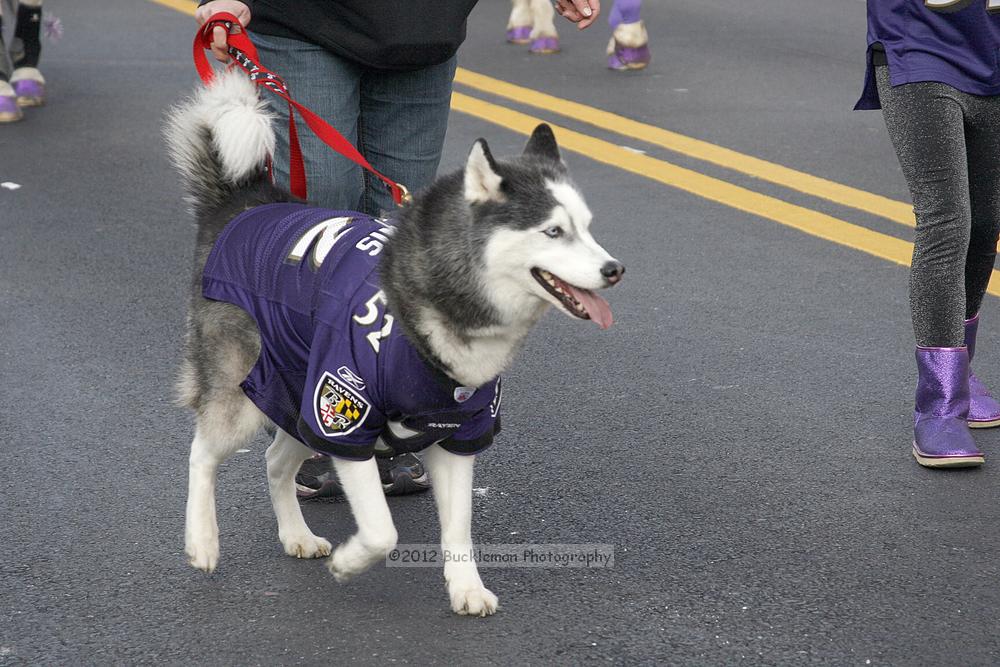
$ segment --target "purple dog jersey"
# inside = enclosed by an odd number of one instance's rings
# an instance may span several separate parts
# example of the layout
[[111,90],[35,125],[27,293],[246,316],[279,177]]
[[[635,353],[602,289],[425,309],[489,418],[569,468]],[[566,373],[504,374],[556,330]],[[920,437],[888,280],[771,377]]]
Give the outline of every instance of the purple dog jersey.
[[1000,45],[1000,0],[868,0],[867,70],[864,91],[854,109],[877,109],[881,107],[874,78],[873,44],[881,44],[889,67],[890,83],[894,86],[910,83],[930,81],[947,84],[962,92],[982,96],[1000,95],[1000,70],[997,65]]
[[257,206],[237,216],[226,226],[209,255],[203,274],[203,293],[206,298],[231,303],[244,309],[256,321],[261,337],[261,355],[241,386],[256,406],[276,424],[314,450],[339,457],[363,460],[387,449],[394,453],[420,450],[435,443],[457,454],[476,454],[489,446],[499,429],[500,377],[475,388],[461,386],[427,364],[412,346],[388,310],[377,272],[378,258],[393,228],[359,213],[312,208],[298,203]]

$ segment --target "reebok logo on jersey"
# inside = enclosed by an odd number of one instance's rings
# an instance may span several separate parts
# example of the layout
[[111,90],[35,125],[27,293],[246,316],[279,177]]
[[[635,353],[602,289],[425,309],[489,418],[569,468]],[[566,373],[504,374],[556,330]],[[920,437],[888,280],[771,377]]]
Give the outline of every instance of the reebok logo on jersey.
[[364,380],[346,366],[340,366],[337,370],[338,376],[353,387],[360,391],[364,390],[366,386]]

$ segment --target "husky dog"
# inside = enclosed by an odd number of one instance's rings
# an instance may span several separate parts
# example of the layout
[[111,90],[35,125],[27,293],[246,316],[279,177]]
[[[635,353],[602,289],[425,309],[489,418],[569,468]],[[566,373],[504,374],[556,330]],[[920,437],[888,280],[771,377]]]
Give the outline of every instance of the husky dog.
[[[238,69],[224,74],[170,113],[166,136],[198,224],[193,300],[189,311],[186,351],[179,384],[182,401],[196,412],[195,435],[191,446],[185,540],[190,565],[211,572],[220,558],[214,492],[218,465],[264,428],[276,434],[266,453],[268,482],[280,540],[287,554],[301,558],[329,557],[328,568],[340,582],[384,559],[398,540],[373,456],[376,445],[396,451],[425,450],[440,519],[443,553],[471,552],[471,504],[474,454],[489,445],[496,430],[500,396],[499,376],[533,325],[551,305],[573,318],[590,319],[605,329],[613,320],[607,303],[592,290],[617,284],[625,269],[590,236],[591,212],[569,178],[549,126],[537,127],[520,157],[494,160],[484,139],[474,143],[464,170],[439,179],[388,223],[355,213],[310,208],[269,183],[265,165],[275,141],[270,119],[251,82]],[[334,455],[333,463],[357,523],[357,532],[335,549],[307,527],[296,498],[294,479],[298,468],[315,450]],[[483,585],[474,561],[459,558],[443,564],[451,606],[456,613],[484,616],[495,612],[498,598]]]

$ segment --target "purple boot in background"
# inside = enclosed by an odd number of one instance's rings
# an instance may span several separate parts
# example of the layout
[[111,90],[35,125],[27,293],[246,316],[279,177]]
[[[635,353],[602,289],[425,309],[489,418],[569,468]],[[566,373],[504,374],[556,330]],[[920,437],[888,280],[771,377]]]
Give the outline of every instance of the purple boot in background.
[[919,464],[928,467],[966,467],[982,465],[985,456],[976,446],[967,423],[970,403],[969,384],[969,356],[967,347],[951,348],[934,348],[916,347],[918,382],[916,393],[913,453]]
[[609,16],[609,22],[614,32],[607,49],[608,67],[615,70],[643,69],[652,60],[648,45],[649,38],[644,23],[640,20],[641,0],[617,0],[613,3]]
[[30,67],[22,67],[14,70],[11,76],[10,81],[16,94],[17,102],[21,107],[40,106],[45,102],[45,80],[38,68]]
[[640,22],[635,24],[623,24],[619,25],[609,43],[607,51],[608,57],[608,68],[616,70],[632,70],[645,68],[651,62],[651,55],[648,45],[648,35],[643,24]]
[[506,41],[515,44],[527,44],[531,41],[530,34],[532,29],[530,25],[526,26],[517,26],[509,27],[506,32]]
[[545,35],[540,35],[532,40],[529,49],[530,53],[541,54],[552,54],[560,52],[559,38],[557,36]]
[[[969,377],[970,399],[970,407],[968,420],[970,428],[987,428],[1000,426],[1000,402],[993,398],[989,390],[975,375],[970,366]],[[974,355],[979,318],[978,312],[973,318],[965,321],[965,344],[968,349],[970,365]]]
[[17,97],[16,93],[9,83],[0,79],[0,123],[6,123],[20,120],[24,116],[17,102]]

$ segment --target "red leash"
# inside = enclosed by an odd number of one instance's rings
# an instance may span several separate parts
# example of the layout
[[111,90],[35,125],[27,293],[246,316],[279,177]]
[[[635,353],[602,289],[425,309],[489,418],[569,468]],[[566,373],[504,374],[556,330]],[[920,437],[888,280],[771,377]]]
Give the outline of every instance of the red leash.
[[395,203],[401,205],[408,203],[411,197],[407,189],[375,170],[359,151],[335,129],[308,108],[296,102],[292,99],[282,78],[259,64],[259,56],[245,29],[240,27],[238,32],[234,32],[234,28],[241,25],[236,17],[229,13],[221,12],[213,15],[199,30],[194,39],[193,54],[195,65],[202,80],[207,84],[211,82],[215,73],[204,52],[211,48],[213,27],[220,26],[226,27],[228,51],[236,64],[242,68],[256,85],[267,89],[287,101],[289,107],[290,187],[292,194],[302,199],[307,199],[307,190],[304,165],[295,122],[295,111],[299,112],[308,126],[326,145],[366,169],[377,177],[388,187]]

